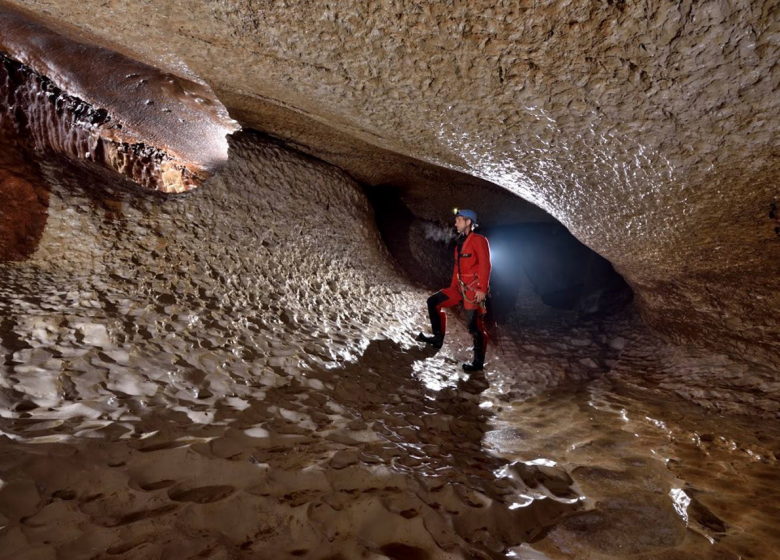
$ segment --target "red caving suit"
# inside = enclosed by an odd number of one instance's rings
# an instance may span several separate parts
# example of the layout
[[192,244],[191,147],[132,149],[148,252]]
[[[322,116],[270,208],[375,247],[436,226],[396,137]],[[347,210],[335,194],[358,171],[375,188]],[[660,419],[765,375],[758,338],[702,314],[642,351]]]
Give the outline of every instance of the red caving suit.
[[460,237],[455,250],[455,262],[451,285],[430,297],[427,302],[433,333],[443,337],[446,331],[446,314],[443,308],[452,307],[463,301],[468,328],[474,339],[474,363],[481,365],[484,361],[488,338],[484,327],[483,316],[486,311],[485,306],[474,302],[477,291],[488,292],[491,269],[490,252],[488,241],[484,236],[471,232],[464,237]]
[[[439,307],[451,307],[463,300],[465,309],[470,310],[479,309],[481,314],[485,314],[485,308],[476,303],[469,303],[475,299],[476,291],[488,292],[491,269],[490,252],[488,240],[484,236],[471,232],[464,239],[462,245],[458,244],[454,250],[455,263],[450,287],[440,291],[448,296],[448,300],[442,303]],[[458,278],[466,285],[465,293],[466,299],[462,297],[461,289]]]

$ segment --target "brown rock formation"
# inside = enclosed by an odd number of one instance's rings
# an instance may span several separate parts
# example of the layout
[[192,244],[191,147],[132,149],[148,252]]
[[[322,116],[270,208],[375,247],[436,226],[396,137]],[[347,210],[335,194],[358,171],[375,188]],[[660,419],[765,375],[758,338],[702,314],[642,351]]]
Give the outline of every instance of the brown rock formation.
[[[539,205],[565,224],[578,238],[614,263],[636,291],[643,315],[653,326],[677,340],[696,340],[773,369],[780,369],[780,264],[777,212],[780,162],[776,131],[780,123],[778,7],[776,2],[619,2],[419,2],[259,3],[240,1],[222,3],[138,1],[122,7],[121,16],[112,5],[90,0],[24,1],[26,7],[173,73],[184,67],[206,81],[241,123],[288,138],[372,184],[410,173],[414,158],[493,182]],[[451,191],[409,197],[411,210],[425,218],[441,212]],[[482,211],[477,193],[469,203]]]
[[34,252],[43,233],[47,217],[46,211],[48,199],[48,194],[44,188],[38,188],[24,178],[0,166],[0,207],[4,210],[0,214],[0,262],[5,261],[20,260],[27,257]]
[[228,159],[225,135],[237,128],[206,86],[169,74],[106,49],[66,38],[25,15],[3,7],[0,17],[3,33],[0,39],[0,117],[4,127],[29,140],[36,149],[47,150],[98,163],[125,175],[146,188],[168,192],[183,192],[197,186]]
[[[11,140],[12,136],[8,120],[0,118],[0,262],[23,260],[32,255],[37,248],[47,223],[48,214],[49,188],[42,182],[37,165],[26,156],[17,143]],[[0,93],[3,88],[0,81]]]
[[[234,135],[228,165],[203,188],[175,197],[122,187],[119,176],[43,155],[39,170],[50,191],[48,221],[37,250],[25,263],[0,263],[0,556],[16,559],[107,557],[122,559],[261,558],[469,558],[626,556],[689,559],[770,557],[780,544],[775,525],[778,496],[778,404],[749,370],[710,351],[696,353],[658,341],[631,313],[603,324],[579,322],[566,328],[502,329],[491,350],[489,371],[464,379],[459,364],[470,356],[470,337],[459,320],[451,321],[446,346],[438,353],[417,346],[410,335],[425,327],[425,294],[395,270],[377,230],[375,215],[360,185],[336,168],[286,149],[258,134]],[[723,410],[761,412],[770,420],[737,421],[713,413]],[[667,390],[660,400],[640,390],[649,380]],[[671,391],[702,402],[708,411],[678,401]]]
[[[0,549],[12,557],[92,556],[97,542],[121,559],[160,553],[167,558],[189,558],[212,546],[233,557],[275,557],[293,550],[292,556],[360,558],[379,548],[426,551],[432,559],[453,553],[487,559],[542,532],[544,527],[584,508],[563,468],[545,469],[491,457],[480,444],[487,428],[485,411],[468,398],[427,390],[413,371],[413,364],[430,356],[408,334],[422,329],[424,296],[396,272],[376,229],[372,209],[359,185],[341,171],[252,133],[232,137],[230,162],[207,186],[176,198],[116,188],[93,169],[50,160],[40,164],[51,190],[49,221],[37,250],[27,262],[0,265],[0,456],[20,459],[0,463]],[[16,433],[17,422],[40,425],[61,431],[30,442]],[[110,436],[110,450],[93,454],[91,438],[80,441],[88,425]],[[30,452],[30,446],[62,437],[69,451],[55,456]],[[35,534],[26,533],[26,518],[38,514]],[[190,444],[199,442],[207,456],[194,456]],[[468,337],[462,327],[455,325],[451,336]],[[327,202],[341,212],[321,212]],[[493,473],[510,467],[505,477]]]
[[128,177],[145,188],[172,193],[187,191],[199,185],[208,175],[200,165],[194,162],[186,163],[162,150],[141,142],[128,143],[117,139],[124,136],[121,124],[114,124],[106,109],[97,109],[80,99],[67,94],[45,77],[0,53],[0,105],[0,116],[6,129],[13,129],[11,137],[29,144],[40,150],[46,150],[97,163]]

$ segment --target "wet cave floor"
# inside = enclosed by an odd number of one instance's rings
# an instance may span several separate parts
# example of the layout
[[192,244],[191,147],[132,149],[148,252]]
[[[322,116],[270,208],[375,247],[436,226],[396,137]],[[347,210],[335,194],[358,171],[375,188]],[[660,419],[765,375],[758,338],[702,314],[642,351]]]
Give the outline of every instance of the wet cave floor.
[[[3,558],[602,558],[776,558],[778,509],[777,458],[780,430],[765,422],[717,417],[676,398],[664,398],[603,380],[573,384],[526,399],[507,402],[493,387],[509,380],[492,368],[483,376],[459,376],[457,358],[387,341],[372,343],[359,360],[343,368],[307,373],[308,386],[284,374],[247,383],[265,390],[264,400],[242,399],[213,404],[213,421],[198,425],[174,406],[147,406],[135,419],[74,418],[33,409],[1,422],[0,461]],[[504,548],[521,534],[530,542]]]
[[[358,186],[335,171],[251,136],[232,141],[230,167],[201,193],[163,204],[118,192],[96,203],[83,184],[104,179],[91,171],[62,170],[55,161],[41,162],[41,180],[48,184],[47,217],[37,252],[31,260],[0,265],[0,333],[4,354],[0,399],[0,559],[297,558],[336,559],[555,558],[720,559],[777,558],[780,547],[780,431],[775,420],[724,415],[690,403],[691,393],[658,390],[674,375],[654,364],[665,347],[648,333],[632,309],[600,321],[562,321],[544,328],[506,324],[489,350],[487,372],[467,377],[459,367],[470,355],[468,333],[456,319],[440,353],[414,343],[413,335],[425,328],[424,294],[396,274],[373,226],[371,210]],[[323,196],[349,210],[337,227],[308,231]],[[729,364],[692,357],[680,375],[699,367],[699,384]]]

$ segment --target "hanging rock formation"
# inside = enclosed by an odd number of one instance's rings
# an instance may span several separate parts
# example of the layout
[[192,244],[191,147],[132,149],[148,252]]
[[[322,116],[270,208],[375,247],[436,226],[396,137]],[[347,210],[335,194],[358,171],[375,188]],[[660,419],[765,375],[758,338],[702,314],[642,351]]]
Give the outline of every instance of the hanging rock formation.
[[160,70],[95,45],[68,39],[27,16],[6,8],[0,10],[0,21],[3,31],[0,41],[0,119],[6,132],[27,140],[37,150],[47,150],[103,165],[124,175],[146,188],[171,193],[183,192],[198,186],[227,160],[227,141],[225,136],[237,128],[207,86]]

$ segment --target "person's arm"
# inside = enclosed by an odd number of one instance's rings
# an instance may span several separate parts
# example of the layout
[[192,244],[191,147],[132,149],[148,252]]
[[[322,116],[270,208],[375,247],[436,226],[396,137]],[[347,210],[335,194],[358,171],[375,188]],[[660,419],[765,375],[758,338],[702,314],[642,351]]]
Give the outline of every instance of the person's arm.
[[487,294],[489,286],[490,276],[492,267],[490,257],[490,253],[489,244],[486,238],[482,237],[476,238],[475,251],[478,259],[477,266],[477,276],[478,282],[476,291]]

